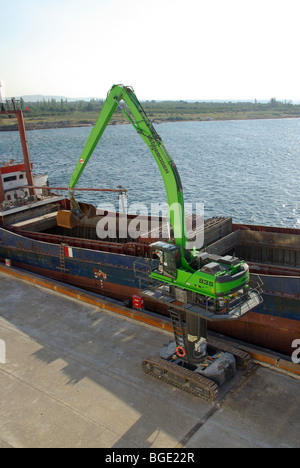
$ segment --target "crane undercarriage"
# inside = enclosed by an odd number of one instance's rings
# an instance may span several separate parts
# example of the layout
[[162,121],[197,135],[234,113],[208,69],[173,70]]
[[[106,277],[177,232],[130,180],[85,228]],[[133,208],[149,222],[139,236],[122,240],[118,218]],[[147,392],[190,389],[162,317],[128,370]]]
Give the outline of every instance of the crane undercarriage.
[[160,350],[160,357],[154,356],[150,356],[144,359],[142,363],[142,368],[145,373],[194,396],[211,402],[216,399],[222,386],[233,378],[236,374],[237,369],[242,369],[246,371],[251,367],[252,362],[250,354],[223,341],[213,337],[201,338],[202,344],[206,348],[201,357],[196,358],[197,362],[192,363],[184,346],[177,345],[181,340],[186,343],[187,350],[192,347],[194,348],[194,343],[187,343],[186,339],[195,339],[195,337],[189,337],[184,335],[180,337],[179,330],[179,322],[175,320],[173,315],[173,324],[175,341],[171,341]]
[[[236,373],[236,369],[248,370],[252,363],[251,356],[246,352],[225,344],[213,338],[212,341],[208,338],[209,347],[212,354],[207,356],[199,366],[192,366],[185,363],[177,356],[176,352],[167,358],[163,357],[150,356],[143,360],[142,367],[144,372],[162,381],[196,397],[212,402],[217,398],[221,386],[226,382],[232,379]],[[205,370],[214,366],[214,371],[208,373],[209,377],[205,375]],[[172,342],[166,347],[170,348],[174,347],[174,342]]]
[[[231,308],[224,309],[216,308],[212,301],[208,307],[209,301],[193,301],[193,295],[186,296],[184,291],[179,291],[162,283],[150,281],[147,288],[141,292],[144,296],[168,305],[169,314],[173,325],[174,340],[166,345],[161,349],[159,357],[150,356],[143,360],[142,367],[145,373],[194,396],[199,397],[210,402],[216,399],[222,386],[236,375],[237,369],[249,370],[252,362],[251,357],[248,353],[221,340],[207,336],[207,320],[234,320],[239,318],[261,302],[261,284],[252,284],[246,295],[231,301]],[[180,302],[184,298],[191,302]]]

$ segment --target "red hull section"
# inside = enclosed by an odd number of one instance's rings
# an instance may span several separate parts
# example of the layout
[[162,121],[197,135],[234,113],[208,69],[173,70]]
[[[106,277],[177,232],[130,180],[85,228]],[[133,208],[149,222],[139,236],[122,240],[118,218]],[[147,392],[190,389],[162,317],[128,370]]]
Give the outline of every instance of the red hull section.
[[270,316],[253,312],[249,312],[246,316],[235,322],[210,323],[208,328],[214,331],[242,341],[246,341],[255,345],[279,352],[290,356],[294,350],[291,345],[294,340],[300,338],[300,322],[280,317]]

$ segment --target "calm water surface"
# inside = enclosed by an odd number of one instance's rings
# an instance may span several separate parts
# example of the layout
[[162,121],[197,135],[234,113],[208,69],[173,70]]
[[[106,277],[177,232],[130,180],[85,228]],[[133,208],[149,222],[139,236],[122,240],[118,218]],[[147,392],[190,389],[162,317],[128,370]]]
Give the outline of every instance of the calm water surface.
[[[230,216],[236,222],[294,227],[300,227],[300,119],[286,119],[282,120],[269,120],[167,123],[155,125],[156,129],[177,166],[181,177],[186,203],[204,203],[205,218],[213,216]],[[146,203],[150,210],[151,203],[166,201],[165,190],[159,170],[149,150],[140,137],[130,125],[107,127],[78,184],[82,187],[105,188],[114,188],[121,185],[129,190],[128,206],[138,202]],[[36,173],[48,172],[51,186],[68,186],[69,180],[92,128],[51,129],[50,130],[28,131],[27,136],[30,154]],[[22,160],[22,153],[18,132],[0,132],[0,162],[13,158]],[[108,201],[118,207],[117,194],[96,194],[91,192],[78,194],[77,198],[97,204]]]

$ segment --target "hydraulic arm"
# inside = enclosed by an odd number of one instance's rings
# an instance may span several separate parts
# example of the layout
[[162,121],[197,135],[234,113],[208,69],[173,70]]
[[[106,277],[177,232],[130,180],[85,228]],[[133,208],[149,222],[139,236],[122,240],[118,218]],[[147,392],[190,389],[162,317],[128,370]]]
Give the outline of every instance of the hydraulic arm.
[[[73,173],[70,180],[70,189],[74,189],[94,150],[117,107],[119,106],[126,117],[143,139],[149,148],[158,166],[164,182],[169,210],[169,222],[173,229],[175,242],[182,250],[182,257],[184,260],[184,248],[187,243],[182,184],[175,164],[146,114],[141,104],[138,100],[132,88],[119,85],[114,85],[109,92],[98,119],[92,130]],[[122,100],[127,104],[132,116],[119,104]],[[188,268],[188,264],[184,265]]]
[[[212,300],[214,310],[223,308],[224,298],[228,309],[228,300],[236,293],[248,294],[249,268],[245,262],[231,256],[223,257],[214,256],[198,252],[191,252],[186,249],[187,238],[182,184],[176,166],[137,98],[132,88],[121,85],[114,85],[109,92],[97,121],[90,134],[70,180],[70,191],[74,189],[104,131],[118,106],[148,146],[158,166],[164,182],[167,197],[169,222],[173,230],[173,244],[168,244],[157,242],[152,245],[152,257],[154,261],[151,266],[150,278],[182,289],[190,294],[193,303],[197,303],[207,297]],[[121,100],[127,104],[129,112],[121,104]]]

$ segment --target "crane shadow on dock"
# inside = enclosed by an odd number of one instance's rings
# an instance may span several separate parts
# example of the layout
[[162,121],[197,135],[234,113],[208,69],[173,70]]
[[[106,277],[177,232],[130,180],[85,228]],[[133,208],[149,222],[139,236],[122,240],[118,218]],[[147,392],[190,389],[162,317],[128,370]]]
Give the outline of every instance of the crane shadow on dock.
[[[172,337],[170,333],[100,309],[0,274],[0,279],[3,295],[1,303],[0,336],[7,344],[7,363],[0,365],[2,395],[0,439],[17,446],[76,447],[142,448],[220,446],[274,446],[278,445],[297,446],[292,427],[299,427],[300,406],[296,397],[299,392],[299,381],[295,381],[261,368],[247,378],[244,374],[238,374],[235,380],[214,403],[205,402],[143,374],[141,364],[144,356],[154,353]],[[222,437],[215,439],[215,425],[222,424]],[[282,418],[282,414],[287,414],[287,391],[293,412],[288,411],[289,418]],[[259,408],[264,408],[264,414],[256,414]],[[272,406],[271,395],[277,406]],[[281,380],[276,388],[276,379]],[[234,425],[237,418],[239,427]]]

